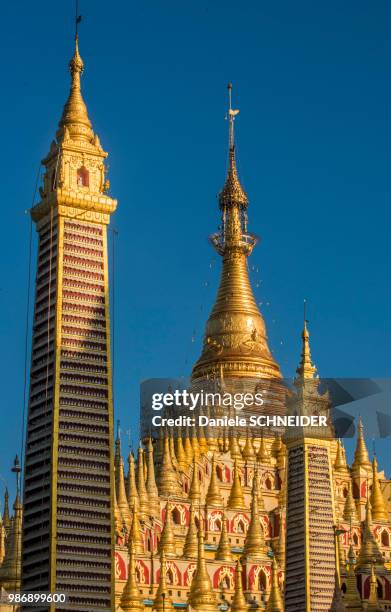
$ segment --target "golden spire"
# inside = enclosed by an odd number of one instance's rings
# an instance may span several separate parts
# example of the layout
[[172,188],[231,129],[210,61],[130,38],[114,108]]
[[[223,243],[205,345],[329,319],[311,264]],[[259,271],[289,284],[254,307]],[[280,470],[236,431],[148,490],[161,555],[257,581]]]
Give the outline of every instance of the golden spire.
[[237,459],[241,459],[242,456],[240,448],[237,439],[236,435],[232,433],[229,437],[229,448],[230,454],[232,459],[236,460]]
[[354,522],[358,520],[356,507],[352,493],[351,483],[349,481],[349,486],[347,496],[345,501],[343,513],[343,517],[345,521],[352,521]]
[[147,444],[147,470],[146,489],[148,497],[150,512],[153,516],[160,516],[160,507],[158,489],[156,484],[153,451],[153,446],[151,437],[149,437]]
[[139,499],[139,506],[138,510],[141,517],[144,518],[149,516],[149,503],[147,491],[145,482],[143,450],[140,445],[138,449],[137,474],[137,488]]
[[[256,486],[258,505],[258,510],[262,512],[265,508],[263,495],[262,488],[260,481],[259,473],[258,468],[254,470],[253,482],[253,486]],[[254,482],[255,479],[255,484]]]
[[216,552],[215,559],[221,561],[232,561],[232,554],[227,531],[227,519],[224,511],[223,510],[222,521],[222,526],[220,538],[218,547]]
[[159,544],[159,550],[164,551],[165,555],[170,556],[176,556],[176,549],[175,536],[172,528],[171,511],[171,506],[169,501],[167,501],[165,511],[165,520]]
[[284,612],[284,607],[278,582],[278,567],[277,562],[275,557],[273,557],[272,568],[272,585],[270,595],[267,604],[266,608],[266,612]]
[[193,369],[192,379],[212,378],[217,371],[227,372],[230,377],[281,378],[279,367],[272,357],[267,341],[265,324],[254,297],[249,280],[247,260],[257,241],[255,236],[247,232],[247,213],[248,199],[238,179],[234,138],[234,121],[239,111],[232,109],[231,100],[232,85],[229,85],[229,105],[228,114],[229,136],[229,164],[226,182],[220,194],[219,203],[222,216],[221,230],[211,236],[211,242],[223,259],[220,284],[215,304],[206,324],[202,354]]
[[[113,489],[113,496],[114,514],[114,518],[115,528],[116,534],[122,537],[123,533],[123,525],[124,521],[123,521],[121,513],[119,509],[117,501],[116,486],[114,486]],[[116,468],[114,467],[115,475],[116,473]]]
[[126,494],[124,475],[124,465],[121,457],[120,459],[119,471],[118,484],[118,495],[117,499],[118,507],[120,511],[121,515],[127,529],[129,531],[131,520],[129,506]]
[[375,569],[375,565],[373,562],[371,565],[370,587],[370,591],[369,595],[368,602],[366,609],[369,612],[381,612],[383,609],[379,604],[377,588],[378,589],[377,579]]
[[8,488],[5,489],[4,498],[4,507],[2,519],[4,528],[8,533],[10,526],[9,503],[9,497]]
[[178,429],[178,433],[176,439],[176,455],[178,463],[178,466],[180,470],[184,471],[188,468],[187,463],[185,451],[183,446],[182,433],[181,429]]
[[197,558],[198,544],[197,531],[195,521],[195,512],[194,505],[195,504],[191,503],[190,510],[189,525],[185,541],[183,552],[183,556],[186,558]]
[[206,504],[209,506],[217,506],[221,507],[223,502],[218,483],[217,478],[216,469],[215,454],[213,454],[211,466],[211,476],[206,497]]
[[281,512],[279,522],[279,532],[277,548],[277,555],[278,561],[281,567],[285,565],[286,545],[285,531],[283,519],[283,515]]
[[357,567],[361,567],[365,566],[368,568],[374,560],[378,565],[383,566],[384,564],[383,558],[373,534],[372,516],[370,501],[368,498],[366,506],[366,514],[364,524],[362,543],[360,548]]
[[169,444],[171,460],[173,466],[175,470],[177,470],[179,466],[176,456],[175,451],[174,438],[172,434],[170,432],[169,439]]
[[167,497],[172,496],[182,496],[182,491],[179,485],[177,473],[172,463],[170,448],[169,438],[166,434],[164,440],[162,461],[158,473],[158,485],[159,495]]
[[312,363],[310,347],[309,338],[309,332],[307,326],[308,322],[306,318],[306,299],[304,302],[304,324],[302,334],[302,348],[301,359],[298,367],[296,371],[298,376],[298,380],[313,380],[317,378],[315,365]]
[[193,430],[193,434],[191,438],[191,443],[193,452],[193,456],[197,461],[200,457],[200,449],[197,436],[195,432]]
[[209,449],[207,440],[204,433],[203,428],[201,432],[200,432],[198,437],[199,447],[201,455],[205,455],[207,454]]
[[360,467],[368,470],[371,469],[371,464],[369,458],[368,453],[365,442],[364,435],[364,429],[361,417],[360,416],[358,424],[358,430],[356,447],[355,451],[354,460],[352,465],[352,469],[355,470]]
[[247,432],[245,444],[242,455],[246,462],[254,462],[256,459],[256,455],[254,449],[252,437],[250,436],[248,430]]
[[125,612],[142,612],[144,608],[143,598],[141,597],[136,579],[135,566],[135,553],[134,544],[130,537],[128,542],[129,560],[128,578],[121,596],[121,609]]
[[172,601],[169,595],[166,582],[167,564],[166,565],[165,551],[161,549],[160,560],[160,576],[158,588],[156,593],[154,602],[153,607],[153,611],[160,612],[167,612],[172,609]]
[[189,468],[193,461],[193,455],[194,457],[192,445],[190,440],[189,431],[186,427],[184,445],[184,449],[186,457],[187,467],[188,465]]
[[243,590],[242,577],[242,566],[239,558],[236,563],[235,590],[230,609],[231,612],[248,612],[248,605],[244,596]]
[[139,498],[136,485],[135,470],[135,463],[134,459],[133,452],[130,452],[128,458],[128,468],[127,491],[127,497],[128,503],[130,508],[136,507],[138,510],[139,506]]
[[383,495],[381,491],[378,475],[377,467],[378,467],[376,455],[374,455],[372,465],[373,476],[371,496],[370,499],[372,510],[372,516],[375,521],[388,521],[388,512],[387,512]]
[[251,509],[251,517],[249,527],[245,538],[243,554],[245,556],[249,556],[258,558],[259,556],[263,557],[266,552],[265,542],[263,529],[260,524],[258,505],[257,479],[255,476],[253,479]]
[[239,475],[239,471],[236,458],[235,458],[233,473],[233,480],[227,505],[229,509],[240,509],[245,510],[246,508],[242,487]]
[[5,555],[0,570],[0,586],[7,591],[19,591],[21,583],[21,556],[22,534],[22,506],[18,493],[13,504],[14,514],[10,521],[10,525],[6,541],[6,546]]
[[337,441],[337,451],[334,466],[335,471],[342,473],[344,473],[348,472],[348,467],[346,462],[346,458],[344,452],[341,441],[339,438]]
[[356,560],[354,550],[352,545],[350,545],[348,555],[347,574],[345,582],[346,586],[346,590],[344,598],[346,608],[350,611],[361,612],[362,608],[361,601],[357,587],[357,582],[355,572],[355,568]]
[[120,472],[121,450],[121,446],[120,435],[119,421],[117,421],[117,434],[115,442],[114,466],[115,470],[115,482],[117,498],[118,498],[119,488],[119,476]]
[[144,554],[144,542],[142,534],[140,528],[140,524],[138,512],[136,508],[137,507],[133,507],[133,516],[130,533],[129,534],[129,539],[132,543],[135,548],[136,554]]
[[201,499],[200,481],[199,480],[198,465],[194,457],[193,466],[193,470],[191,484],[188,496],[193,502],[198,501]]
[[266,464],[270,463],[270,454],[267,449],[265,439],[263,433],[261,436],[259,449],[257,454],[257,458],[258,462],[262,464]]
[[216,608],[216,596],[215,596],[207,569],[204,556],[204,537],[200,519],[200,526],[198,540],[198,550],[197,567],[193,577],[188,600],[194,612],[215,612]]
[[65,131],[74,140],[82,140],[92,142],[94,135],[85,103],[82,97],[80,79],[84,69],[84,63],[79,53],[78,42],[78,37],[76,34],[75,41],[75,47],[74,54],[69,63],[69,68],[71,75],[71,85],[69,97],[65,104],[57,133],[58,141],[64,137]]

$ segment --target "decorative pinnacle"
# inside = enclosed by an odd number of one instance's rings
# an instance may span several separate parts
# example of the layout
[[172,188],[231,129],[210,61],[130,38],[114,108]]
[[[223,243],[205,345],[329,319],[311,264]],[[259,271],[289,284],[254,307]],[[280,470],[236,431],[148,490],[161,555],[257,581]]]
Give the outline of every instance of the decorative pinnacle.
[[243,188],[240,183],[237,172],[235,152],[234,133],[234,125],[235,117],[239,114],[239,110],[232,109],[232,84],[228,83],[229,105],[227,116],[229,127],[229,167],[226,182],[219,196],[219,203],[222,210],[235,205],[245,209],[248,205],[248,198]]
[[65,133],[72,139],[91,141],[94,137],[86,106],[82,97],[80,78],[84,70],[84,63],[79,52],[77,26],[81,19],[76,8],[76,20],[75,47],[73,56],[69,63],[69,68],[71,75],[71,84],[69,97],[65,104],[62,116],[59,125],[59,129],[57,133],[57,138],[62,139]]
[[304,322],[302,334],[302,348],[301,359],[298,367],[296,371],[300,379],[305,379],[307,380],[316,378],[316,367],[312,362],[311,355],[309,339],[309,333],[307,325],[308,321],[306,317],[307,309],[307,302],[308,301],[304,300]]
[[79,53],[78,42],[78,35],[76,35],[75,40],[75,49],[74,54],[69,63],[69,67],[72,77],[73,77],[75,73],[77,73],[82,74],[84,70],[84,63]]

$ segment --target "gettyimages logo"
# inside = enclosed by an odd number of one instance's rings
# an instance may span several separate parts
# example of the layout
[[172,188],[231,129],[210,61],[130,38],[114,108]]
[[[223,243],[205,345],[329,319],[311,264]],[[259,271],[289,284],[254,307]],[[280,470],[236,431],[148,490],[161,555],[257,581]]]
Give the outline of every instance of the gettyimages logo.
[[300,434],[316,437],[330,437],[349,438],[355,435],[355,423],[360,415],[371,438],[391,436],[391,381],[387,379],[324,379],[316,381],[315,395],[310,395],[311,401],[297,402],[298,390],[292,379],[278,380],[253,380],[239,381],[240,391],[237,380],[224,379],[223,384],[216,380],[194,387],[189,379],[148,379],[142,383],[140,391],[141,422],[141,435],[159,437],[163,428],[170,428],[175,436],[177,430],[197,428],[206,436],[216,435],[220,427],[228,427],[233,435],[244,435],[245,431],[250,431],[252,436],[284,434],[288,436]]

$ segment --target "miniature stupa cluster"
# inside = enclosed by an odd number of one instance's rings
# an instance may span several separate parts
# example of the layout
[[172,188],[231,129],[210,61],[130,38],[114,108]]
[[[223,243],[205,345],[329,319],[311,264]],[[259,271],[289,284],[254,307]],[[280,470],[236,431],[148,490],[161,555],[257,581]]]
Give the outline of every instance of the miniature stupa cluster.
[[[221,438],[211,439],[184,432],[174,436],[167,432],[154,443],[149,437],[137,450],[137,460],[132,451],[128,454],[126,475],[121,454],[120,439],[116,440],[115,462],[116,484],[115,515],[116,549],[116,603],[122,611],[187,609],[202,612],[219,609],[237,611],[258,610],[283,611],[287,545],[295,534],[287,531],[287,449],[280,437],[239,438],[223,432]],[[331,478],[334,503],[336,536],[335,548],[337,575],[333,583],[334,591],[330,610],[384,610],[391,605],[391,524],[387,499],[391,490],[391,484],[378,469],[376,455],[370,462],[360,421],[353,465],[348,467],[342,442],[334,439],[331,446],[332,469]]]

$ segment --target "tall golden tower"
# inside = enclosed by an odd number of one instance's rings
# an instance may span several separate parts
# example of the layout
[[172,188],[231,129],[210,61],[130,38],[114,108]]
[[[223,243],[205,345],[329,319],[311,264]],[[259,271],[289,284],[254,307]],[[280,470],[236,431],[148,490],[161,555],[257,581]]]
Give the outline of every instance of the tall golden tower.
[[105,178],[105,152],[92,128],[81,92],[80,79],[85,66],[78,50],[78,37],[76,33],[74,54],[70,62],[71,86],[56,136],[43,163],[45,170],[40,202],[30,211],[39,235],[27,438],[25,459],[22,586],[25,591],[60,591],[68,594],[70,602],[61,609],[84,611],[113,609],[113,472],[112,449],[113,427],[112,382],[110,354],[109,291],[107,242],[107,226],[118,203],[107,194],[108,182]]
[[220,284],[215,304],[206,324],[202,354],[194,366],[192,374],[193,380],[206,378],[218,374],[231,377],[274,378],[281,378],[279,367],[272,356],[267,341],[265,323],[256,303],[249,280],[247,259],[257,242],[256,236],[248,232],[247,225],[248,198],[239,180],[237,171],[234,136],[234,121],[239,111],[232,109],[231,98],[232,85],[229,83],[229,108],[228,112],[229,130],[229,164],[226,182],[219,196],[219,205],[221,213],[221,230],[210,237],[210,241],[223,260]]
[[[336,550],[336,535],[331,454],[331,426],[324,427],[288,427],[285,438],[288,462],[287,481],[287,494],[285,592],[285,612],[330,612],[335,594],[336,586],[335,576],[339,571]],[[312,362],[307,324],[305,319],[302,335],[302,354],[295,381],[296,392],[289,400],[289,414],[304,416],[319,415],[329,417],[329,398],[327,393],[321,394],[316,369]]]

